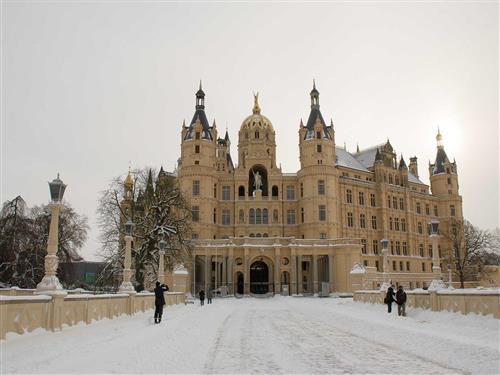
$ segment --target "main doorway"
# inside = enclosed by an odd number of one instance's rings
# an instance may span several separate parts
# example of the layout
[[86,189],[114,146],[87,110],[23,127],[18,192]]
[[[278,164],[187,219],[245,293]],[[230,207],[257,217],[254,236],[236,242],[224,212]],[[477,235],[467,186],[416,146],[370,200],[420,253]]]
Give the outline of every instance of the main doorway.
[[251,264],[250,271],[250,292],[254,294],[265,294],[269,292],[269,271],[268,267],[266,263],[262,261],[257,261]]

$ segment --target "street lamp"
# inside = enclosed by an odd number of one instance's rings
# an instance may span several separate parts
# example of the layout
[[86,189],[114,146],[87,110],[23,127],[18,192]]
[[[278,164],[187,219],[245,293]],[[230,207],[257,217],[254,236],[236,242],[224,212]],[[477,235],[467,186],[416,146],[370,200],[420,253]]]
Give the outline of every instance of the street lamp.
[[35,294],[58,294],[63,295],[67,294],[63,288],[57,277],[58,261],[57,251],[58,249],[58,231],[59,213],[62,209],[62,201],[66,186],[60,178],[58,173],[57,178],[56,178],[51,182],[49,182],[49,189],[51,198],[51,202],[49,204],[49,208],[51,211],[51,217],[47,247],[47,253],[44,266],[45,272],[44,276],[40,283],[37,285]]
[[388,246],[389,240],[385,238],[380,241],[380,242],[382,246],[383,266],[383,282],[380,288],[380,290],[385,291],[389,288],[390,284],[388,278],[388,261],[389,263],[388,256]]
[[125,234],[124,238],[125,242],[125,254],[123,274],[123,279],[118,291],[121,293],[134,294],[136,293],[135,289],[130,281],[132,273],[131,266],[131,245],[133,238],[133,232],[135,225],[129,218],[125,224],[124,223]]
[[444,281],[443,283],[441,272],[439,254],[438,248],[439,236],[439,220],[433,219],[428,223],[429,229],[429,237],[432,247],[432,271],[434,277],[429,286],[427,290],[434,291],[445,288]]

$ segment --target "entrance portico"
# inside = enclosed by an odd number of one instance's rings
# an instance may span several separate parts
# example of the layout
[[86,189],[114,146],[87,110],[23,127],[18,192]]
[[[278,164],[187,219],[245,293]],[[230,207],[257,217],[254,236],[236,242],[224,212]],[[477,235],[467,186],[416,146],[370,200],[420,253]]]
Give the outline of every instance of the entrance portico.
[[227,288],[228,294],[280,294],[285,284],[290,294],[314,294],[319,292],[322,282],[328,282],[330,292],[351,292],[350,271],[353,265],[360,262],[360,242],[356,239],[312,240],[296,239],[292,237],[259,238],[243,237],[234,237],[229,239],[211,240],[197,240],[195,244],[193,266],[195,278],[190,280],[192,292],[196,293],[201,289],[210,289]]

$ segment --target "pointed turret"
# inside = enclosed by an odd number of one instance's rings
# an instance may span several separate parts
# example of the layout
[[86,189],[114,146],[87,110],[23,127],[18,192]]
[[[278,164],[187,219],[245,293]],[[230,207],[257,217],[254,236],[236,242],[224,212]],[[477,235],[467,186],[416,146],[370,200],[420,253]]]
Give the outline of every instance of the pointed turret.
[[434,164],[431,164],[431,173],[432,175],[442,173],[446,172],[445,171],[445,164],[450,163],[442,143],[442,136],[438,126],[438,132],[436,136],[437,150],[436,158]]
[[407,166],[403,157],[403,155],[401,155],[399,164],[399,168],[400,170],[405,169],[407,169]]
[[434,163],[429,163],[429,171],[432,193],[436,195],[458,195],[458,190],[457,167],[455,162],[450,162],[442,144],[442,136],[438,127],[438,131],[436,137],[437,149],[436,158]]
[[204,102],[205,94],[202,89],[201,80],[200,83],[199,89],[196,93],[196,101],[195,112],[192,120],[186,132],[185,136],[185,140],[194,138],[194,126],[198,121],[201,125],[201,139],[207,139],[212,140],[212,136],[210,130],[211,129],[205,112],[205,107]]
[[319,121],[322,126],[321,138],[333,139],[330,133],[321,113],[320,109],[319,100],[319,92],[316,88],[315,82],[313,79],[313,88],[310,93],[311,101],[311,110],[306,126],[305,139],[311,139],[316,138],[315,127],[316,122]]

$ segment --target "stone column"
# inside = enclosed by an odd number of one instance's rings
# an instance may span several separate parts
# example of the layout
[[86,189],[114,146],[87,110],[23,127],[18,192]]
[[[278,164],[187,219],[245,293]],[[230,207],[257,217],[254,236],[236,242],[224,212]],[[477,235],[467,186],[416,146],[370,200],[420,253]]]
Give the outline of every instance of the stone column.
[[328,268],[329,282],[329,286],[330,292],[331,294],[334,290],[334,261],[333,256],[332,254],[328,254]]
[[429,291],[436,291],[441,289],[445,289],[445,285],[442,279],[442,275],[440,265],[439,253],[438,249],[439,235],[437,234],[432,234],[429,236],[432,246],[432,260],[433,266],[432,264],[433,279],[430,284],[428,288]]
[[227,285],[227,266],[226,268],[227,262],[227,256],[225,255],[223,255],[222,260],[222,275],[221,286],[223,285]]
[[209,280],[209,266],[211,266],[211,259],[209,259],[208,253],[208,249],[205,249],[205,261],[204,284],[204,289],[206,294],[208,290]]
[[130,280],[131,280],[132,271],[131,268],[131,248],[132,236],[128,235],[124,236],[125,244],[125,252],[124,263],[123,276],[123,280],[119,288],[119,293],[125,293],[132,294],[136,293],[134,288]]
[[51,217],[47,247],[47,253],[44,264],[45,268],[45,274],[42,280],[37,286],[35,293],[42,294],[59,294],[64,295],[68,293],[63,288],[57,277],[58,261],[57,251],[58,249],[58,231],[59,213],[61,209],[61,204],[57,203],[50,203],[49,207],[51,211]]
[[228,264],[228,276],[227,274],[228,280],[228,293],[232,295],[234,295],[233,276],[233,265],[234,261],[233,257],[233,248],[229,249]]
[[250,271],[249,266],[250,268],[249,261],[249,250],[246,246],[244,249],[244,294],[246,295],[250,294]]
[[278,295],[281,291],[280,284],[281,280],[280,275],[280,267],[281,263],[280,250],[279,248],[275,248],[275,252],[274,279],[274,293]]
[[290,283],[290,287],[289,294],[292,295],[294,294],[298,294],[296,280],[297,282],[297,265],[296,252],[294,248],[292,248],[291,251],[291,266]]
[[164,258],[165,252],[160,250],[159,252],[159,256],[158,275],[158,281],[161,283],[159,284],[164,284],[165,282],[164,263]]
[[297,294],[302,294],[303,292],[303,280],[302,261],[302,255],[300,254],[298,255],[297,274],[297,282],[298,280]]
[[313,266],[313,293],[315,294],[319,292],[318,270],[318,255],[314,253],[313,254],[312,258]]

